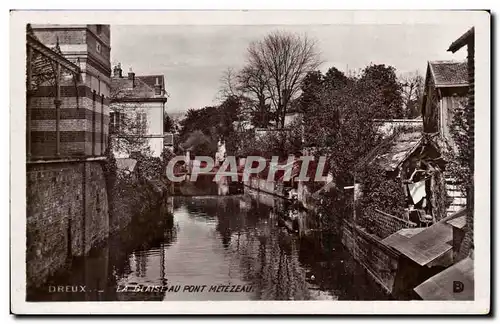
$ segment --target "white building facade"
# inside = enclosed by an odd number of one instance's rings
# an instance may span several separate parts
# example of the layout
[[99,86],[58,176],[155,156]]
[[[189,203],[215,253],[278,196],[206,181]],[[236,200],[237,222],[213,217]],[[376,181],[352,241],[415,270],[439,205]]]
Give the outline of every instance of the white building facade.
[[165,88],[165,81],[163,75],[158,75],[136,76],[131,70],[124,78],[120,65],[114,66],[112,81],[112,96],[110,108],[110,127],[113,140],[113,151],[116,157],[122,158],[129,157],[131,153],[138,151],[156,157],[160,157],[165,146],[164,139],[164,117],[167,98]]

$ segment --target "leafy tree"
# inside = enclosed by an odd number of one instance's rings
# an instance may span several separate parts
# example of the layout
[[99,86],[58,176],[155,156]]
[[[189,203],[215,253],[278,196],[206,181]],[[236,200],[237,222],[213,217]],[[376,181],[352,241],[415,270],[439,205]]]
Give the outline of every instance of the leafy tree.
[[164,120],[163,131],[169,133],[175,133],[177,130],[177,126],[175,123],[174,119],[169,116],[169,115],[165,113],[164,116]]
[[195,130],[190,133],[186,141],[180,144],[184,151],[190,151],[192,156],[214,156],[217,149],[217,143],[213,141],[213,139],[205,134],[200,130]]
[[319,71],[312,71],[308,72],[303,81],[301,88],[302,92],[299,98],[299,107],[302,112],[307,112],[309,107],[317,106],[321,104],[320,101],[319,94],[323,85],[323,74]]
[[381,138],[373,121],[372,107],[383,107],[384,99],[377,90],[376,83],[371,77],[359,78],[348,77],[336,69],[332,67],[325,77],[316,73],[307,78],[302,95],[300,99],[308,111],[304,116],[304,143],[316,157],[327,156],[328,168],[334,178],[335,187],[330,191],[322,194],[323,198],[320,209],[328,216],[323,218],[324,225],[328,227],[338,225],[339,218],[352,214],[352,190],[345,192],[344,187],[353,185],[355,175],[354,170],[357,163],[376,146],[380,143]]
[[326,87],[330,88],[331,89],[336,89],[341,88],[347,85],[347,83],[351,81],[350,80],[345,74],[336,68],[335,67],[331,67],[326,73],[323,79]]
[[179,137],[179,141],[183,144],[183,148],[187,149],[186,144],[196,131],[195,138],[201,138],[199,131],[207,139],[202,141],[203,143],[207,141],[211,143],[208,151],[211,152],[214,147],[214,154],[217,147],[217,142],[221,140],[225,141],[228,154],[232,153],[237,144],[238,139],[234,129],[234,124],[238,119],[239,112],[241,109],[241,103],[238,97],[232,96],[223,101],[219,106],[213,107],[206,107],[197,110],[193,109],[188,110],[185,118],[180,123],[181,127]]
[[359,82],[362,86],[360,94],[375,99],[374,102],[367,107],[374,118],[385,119],[400,118],[404,118],[402,91],[402,87],[397,79],[394,67],[381,64],[377,65],[370,65],[364,69]]

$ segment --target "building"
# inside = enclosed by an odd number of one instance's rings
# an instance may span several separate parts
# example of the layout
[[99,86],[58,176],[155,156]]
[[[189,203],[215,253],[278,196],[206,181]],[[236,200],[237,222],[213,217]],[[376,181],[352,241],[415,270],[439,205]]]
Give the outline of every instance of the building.
[[[446,299],[469,300],[474,300],[474,223],[473,219],[474,213],[474,182],[471,178],[471,184],[467,189],[466,205],[464,209],[452,216],[448,222],[453,228],[453,259],[455,264],[425,281],[415,288],[415,292],[424,300],[442,300]],[[474,56],[475,52],[475,34],[474,27],[472,27],[450,45],[448,50],[454,53],[462,48],[466,47],[468,53],[467,58],[467,78],[468,82],[467,91],[467,98],[466,123],[468,127],[468,148],[472,154],[469,159],[469,164],[470,174],[473,178],[474,172],[474,123],[475,101],[474,81],[475,79],[475,60]],[[450,293],[449,282],[460,283],[460,289],[456,292]]]
[[111,79],[111,103],[110,126],[113,139],[113,150],[116,156],[124,158],[136,151],[149,152],[152,156],[159,157],[163,151],[165,143],[173,147],[173,138],[171,134],[164,134],[164,112],[167,98],[165,87],[165,80],[163,75],[152,75],[136,76],[131,69],[124,77],[120,63],[113,68],[113,75]]
[[108,200],[103,167],[108,139],[110,76],[110,25],[28,25],[26,36],[26,86],[26,246],[26,275],[28,287],[43,285],[47,277],[66,265],[68,258],[85,255],[90,249],[109,236]]
[[[401,253],[421,268],[413,268],[414,277],[428,269],[436,267],[437,272],[419,279],[414,290],[417,297],[426,300],[474,300],[474,292],[473,198],[473,179],[471,179],[472,186],[467,186],[466,198],[454,184],[454,180],[447,175],[447,167],[443,168],[436,168],[435,175],[444,174],[446,181],[446,189],[445,194],[433,191],[433,195],[451,200],[450,207],[438,222],[427,228],[419,229],[401,230],[384,239],[384,243]],[[468,53],[467,62],[429,62],[427,72],[425,94],[422,110],[424,121],[424,139],[422,153],[430,144],[436,148],[436,152],[442,154],[451,149],[456,153],[460,154],[459,148],[454,145],[450,132],[451,117],[457,104],[463,105],[464,100],[466,104],[465,122],[468,126],[469,149],[473,152],[474,146],[474,27],[464,34],[450,45],[449,51],[455,52],[463,47],[467,47]],[[473,158],[469,160],[470,173],[473,177]]]
[[439,133],[441,137],[451,144],[452,140],[450,132],[450,126],[453,116],[454,108],[461,104],[461,100],[467,95],[468,87],[467,66],[467,62],[445,61],[430,61],[428,63],[425,81],[425,86],[422,107],[422,113],[425,133]]
[[[33,64],[30,69],[29,110],[31,120],[27,125],[27,131],[29,148],[28,155],[32,158],[41,158],[69,156],[103,156],[106,147],[108,132],[110,80],[110,28],[106,25],[33,25],[28,33],[28,42],[34,50],[28,52],[29,59]],[[50,66],[39,55],[42,51],[46,52],[49,58],[58,61],[56,71],[60,75],[53,78],[43,79],[46,75],[43,65]],[[51,48],[55,53],[48,52],[43,46]]]
[[388,136],[392,135],[395,131],[403,129],[409,129],[422,130],[423,122],[422,117],[420,116],[413,119],[374,119],[373,121],[377,127],[379,132],[384,136]]
[[474,210],[474,145],[475,132],[474,130],[475,100],[475,92],[474,88],[475,84],[474,80],[475,80],[475,32],[474,27],[472,27],[450,45],[448,50],[454,53],[462,48],[466,47],[467,51],[467,75],[468,81],[467,104],[468,110],[467,108],[466,122],[468,126],[468,144],[469,150],[472,154],[469,159],[469,167],[471,178],[472,176],[471,183],[472,184],[467,192],[467,208],[465,236],[462,242],[460,257],[466,257],[474,247],[474,242],[473,238],[474,226],[473,218]]

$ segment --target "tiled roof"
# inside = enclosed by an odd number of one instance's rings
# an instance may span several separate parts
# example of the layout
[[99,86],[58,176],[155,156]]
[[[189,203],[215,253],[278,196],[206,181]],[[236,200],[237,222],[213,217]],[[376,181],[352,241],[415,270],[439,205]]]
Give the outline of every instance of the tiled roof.
[[162,75],[146,75],[144,76],[136,76],[136,77],[145,83],[150,87],[154,89],[154,87],[157,83],[161,85],[163,90],[164,88],[165,90],[164,80],[164,76]]
[[373,149],[355,168],[360,169],[368,165],[374,165],[385,171],[394,171],[418,146],[422,138],[421,131],[410,131],[401,133],[387,139],[381,144]]
[[442,86],[467,86],[468,82],[467,62],[447,61],[430,61],[429,64],[431,72],[434,82],[437,87]]
[[401,234],[397,232],[382,240],[383,243],[390,246],[406,256],[421,266],[426,265],[437,259],[447,252],[451,250],[452,246],[448,243],[453,239],[453,227],[447,224],[439,222],[409,237]]
[[[474,300],[474,260],[468,257],[451,266],[425,281],[413,290],[424,300],[444,300],[448,301],[453,300]],[[461,283],[463,289],[459,292],[454,292],[454,288],[457,281]]]
[[135,77],[135,86],[132,86],[132,80],[130,80],[126,77],[121,78],[117,77],[113,77],[111,81],[111,86],[113,95],[116,99],[131,98],[139,98],[137,99],[146,98],[151,98],[155,97],[154,87],[151,87],[143,81],[142,81],[140,77]]

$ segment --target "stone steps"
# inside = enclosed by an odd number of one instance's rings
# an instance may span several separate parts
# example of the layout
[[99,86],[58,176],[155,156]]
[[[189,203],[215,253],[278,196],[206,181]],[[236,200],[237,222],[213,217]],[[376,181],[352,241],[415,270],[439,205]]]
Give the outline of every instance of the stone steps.
[[445,172],[444,177],[445,175],[445,186],[448,198],[452,198],[451,203],[447,209],[446,212],[447,215],[450,215],[458,211],[466,206],[466,198],[457,183],[456,179],[451,176],[450,174]]

